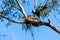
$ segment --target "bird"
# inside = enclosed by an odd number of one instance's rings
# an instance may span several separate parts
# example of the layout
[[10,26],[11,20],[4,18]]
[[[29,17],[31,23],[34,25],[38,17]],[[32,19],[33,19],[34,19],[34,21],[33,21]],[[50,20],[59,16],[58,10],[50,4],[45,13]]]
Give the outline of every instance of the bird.
[[40,17],[41,12],[46,11],[44,10],[48,9],[48,6],[44,5],[46,6],[40,6],[36,8],[33,10],[32,9],[32,13],[36,15],[38,17]]

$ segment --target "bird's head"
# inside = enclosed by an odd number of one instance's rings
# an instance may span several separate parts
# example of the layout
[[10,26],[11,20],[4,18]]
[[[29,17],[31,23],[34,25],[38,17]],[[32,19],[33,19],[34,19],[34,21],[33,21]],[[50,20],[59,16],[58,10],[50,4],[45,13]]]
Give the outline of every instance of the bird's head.
[[35,9],[31,11],[33,12],[31,13],[34,13],[35,15],[36,11]]

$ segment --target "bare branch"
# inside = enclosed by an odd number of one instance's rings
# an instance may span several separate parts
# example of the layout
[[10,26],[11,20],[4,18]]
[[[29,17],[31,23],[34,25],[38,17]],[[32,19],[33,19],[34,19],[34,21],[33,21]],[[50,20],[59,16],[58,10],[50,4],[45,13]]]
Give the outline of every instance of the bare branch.
[[41,22],[43,26],[44,25],[47,26],[54,30],[55,31],[60,34],[60,30],[55,27],[52,23],[45,22]]
[[36,8],[36,0],[34,0],[34,8]]
[[14,23],[23,24],[25,22],[22,21],[18,22],[7,17],[0,13],[0,17],[4,18]]
[[17,3],[19,7],[21,12],[23,13],[24,17],[28,17],[27,16],[24,9],[18,0],[16,0],[16,4]]

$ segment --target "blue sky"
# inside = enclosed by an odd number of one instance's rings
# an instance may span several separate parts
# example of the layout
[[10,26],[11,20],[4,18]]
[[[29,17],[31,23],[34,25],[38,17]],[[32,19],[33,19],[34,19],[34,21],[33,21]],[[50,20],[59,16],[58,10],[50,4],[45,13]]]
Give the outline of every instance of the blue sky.
[[[7,28],[5,24],[7,23],[7,20],[5,19],[3,22],[0,21],[0,40],[33,40],[32,36],[31,36],[31,31],[29,30],[26,31],[26,29],[22,29],[22,24],[16,24],[16,23],[13,23]],[[40,26],[40,27],[33,27],[31,29],[33,31],[33,34],[34,34],[34,40],[60,40],[60,34],[56,33],[54,30],[51,29],[52,29],[46,26]],[[28,15],[32,15],[31,10],[34,9],[34,6],[33,6],[33,0],[30,0],[31,4],[29,6],[27,6],[23,4],[21,5],[23,6],[26,12]],[[51,23],[53,23],[56,27],[60,29],[60,23],[54,18],[54,16],[53,16],[54,14],[52,14],[50,13],[49,17],[48,17],[50,19]],[[41,20],[46,21],[47,20],[47,18]],[[59,15],[56,16],[59,18]],[[0,11],[1,11],[1,7],[0,7]],[[58,11],[54,11],[53,13]],[[1,2],[0,2],[0,5],[1,5]],[[39,3],[36,4],[39,5]],[[26,0],[27,2],[28,0]],[[0,0],[1,1],[1,0]],[[21,0],[20,1],[21,1]],[[41,0],[42,1],[42,0]],[[42,2],[43,3],[43,2]],[[59,8],[60,9],[60,8]]]

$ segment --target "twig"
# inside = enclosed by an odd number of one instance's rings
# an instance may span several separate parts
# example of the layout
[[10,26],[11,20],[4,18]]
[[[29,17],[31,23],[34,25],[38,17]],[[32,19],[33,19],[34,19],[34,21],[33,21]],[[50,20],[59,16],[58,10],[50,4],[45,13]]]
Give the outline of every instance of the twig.
[[17,9],[20,10],[19,7],[18,7],[13,4],[11,4],[8,6],[12,6]]
[[36,8],[36,0],[34,0],[34,8]]
[[24,16],[24,17],[28,17],[27,16],[24,9],[18,0],[16,0],[17,5],[19,6],[20,10]]
[[25,22],[22,21],[18,22],[7,17],[0,13],[0,17],[4,18],[14,23],[16,23],[21,24]]

